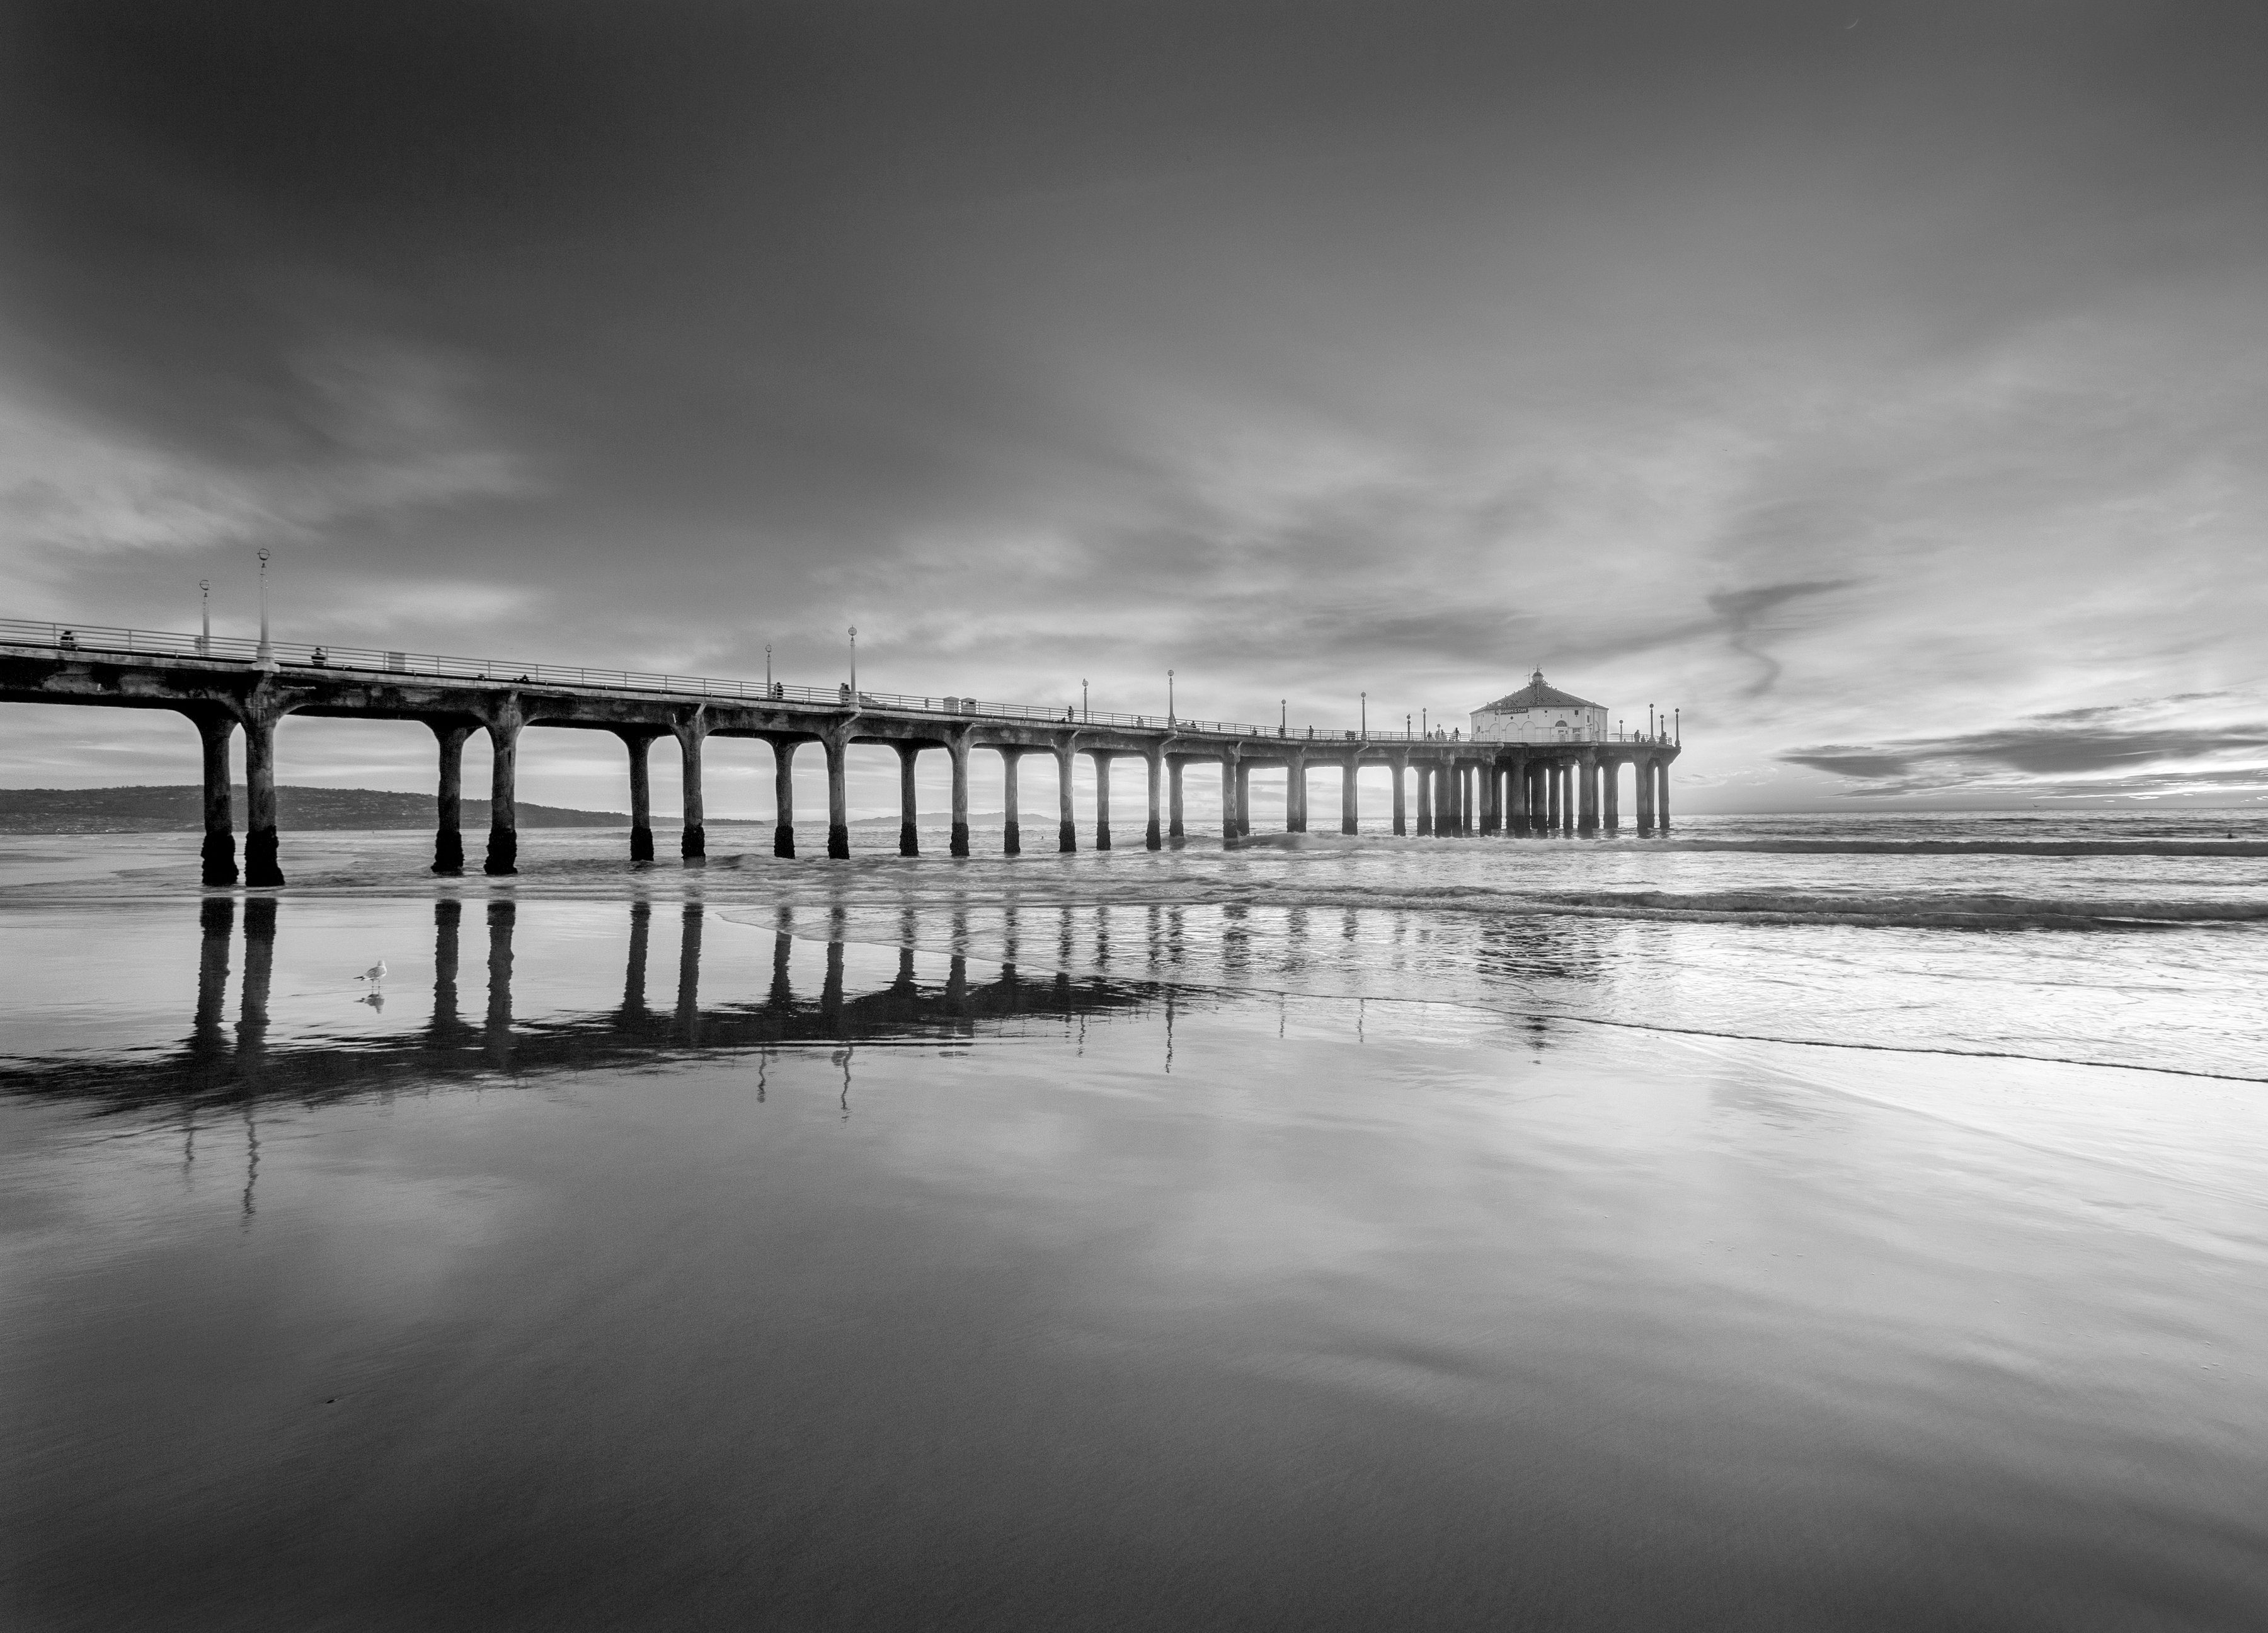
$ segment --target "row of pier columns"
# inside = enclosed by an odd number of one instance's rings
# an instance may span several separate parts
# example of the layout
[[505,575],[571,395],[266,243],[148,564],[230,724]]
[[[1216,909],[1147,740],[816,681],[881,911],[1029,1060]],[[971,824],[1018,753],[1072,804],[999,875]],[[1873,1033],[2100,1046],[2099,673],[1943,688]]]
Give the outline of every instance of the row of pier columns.
[[[1415,830],[1419,835],[1596,834],[1620,830],[1618,761],[1588,752],[1574,755],[1416,761],[1407,755],[1392,756],[1392,832],[1408,833],[1405,779],[1416,772]],[[204,835],[201,873],[209,886],[239,882],[231,806],[230,742],[236,729],[244,730],[247,810],[242,882],[254,886],[282,886],[276,816],[274,732],[281,713],[212,710],[192,714],[202,743]],[[1095,763],[1095,849],[1111,849],[1111,761],[1133,757],[1146,761],[1145,849],[1184,835],[1183,774],[1189,757],[1060,746],[987,745],[1003,758],[1005,855],[1020,853],[1017,770],[1023,754],[1052,752],[1057,763],[1060,851],[1078,850],[1071,772],[1079,753]],[[494,876],[517,872],[516,750],[525,717],[509,702],[487,721],[432,720],[438,762],[434,873],[460,874],[467,865],[460,833],[462,747],[474,731],[486,731],[491,748],[490,823],[482,871]],[[617,728],[628,752],[633,861],[653,859],[649,754],[656,739],[672,734],[680,747],[683,857],[706,856],[702,754],[708,730],[697,714],[670,727]],[[924,748],[942,746],[952,761],[950,855],[969,855],[969,741],[959,732],[939,743],[900,743],[901,855],[919,854],[915,762]],[[1307,754],[1255,760],[1233,748],[1219,759],[1224,838],[1250,835],[1250,776],[1256,763],[1285,767],[1287,832],[1307,831]],[[848,858],[847,731],[821,734],[828,786],[828,857]],[[1635,754],[1637,831],[1647,835],[1668,828],[1668,756]],[[775,739],[775,856],[795,856],[793,759],[802,739]],[[1340,832],[1359,832],[1358,759],[1333,757],[1341,773]]]

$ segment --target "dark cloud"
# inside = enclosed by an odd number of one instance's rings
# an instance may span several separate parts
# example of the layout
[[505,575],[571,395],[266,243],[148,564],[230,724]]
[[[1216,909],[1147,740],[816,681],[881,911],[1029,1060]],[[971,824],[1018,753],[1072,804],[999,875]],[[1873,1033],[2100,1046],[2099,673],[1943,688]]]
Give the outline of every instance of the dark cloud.
[[2075,709],[2233,674],[2263,613],[2241,567],[2268,521],[2263,15],[2237,6],[1913,4],[1866,18],[1793,0],[1726,4],[1153,4],[410,0],[382,7],[242,0],[18,0],[0,11],[0,550],[15,611],[180,626],[210,575],[225,625],[248,614],[251,549],[276,548],[278,618],[329,639],[682,670],[832,676],[848,624],[907,690],[1147,698],[1176,667],[1206,714],[1351,716],[1359,690],[1386,711],[1462,712],[1531,667],[1618,709],[1675,696],[1719,778],[1801,742],[1867,743],[2027,716],[2074,651],[2095,655]]
[[[2255,762],[2268,757],[2268,725],[2185,725],[2165,718],[2165,705],[2233,701],[2220,694],[2191,694],[2155,705],[2130,704],[2055,711],[2017,725],[1949,736],[1903,740],[1867,747],[1826,746],[1788,752],[1782,761],[1855,781],[1848,792],[1870,796],[1959,791],[1978,785],[2021,786],[2028,791],[2135,794],[2256,785],[2268,776],[2268,767]],[[2161,717],[2148,724],[2136,721],[2138,714]]]

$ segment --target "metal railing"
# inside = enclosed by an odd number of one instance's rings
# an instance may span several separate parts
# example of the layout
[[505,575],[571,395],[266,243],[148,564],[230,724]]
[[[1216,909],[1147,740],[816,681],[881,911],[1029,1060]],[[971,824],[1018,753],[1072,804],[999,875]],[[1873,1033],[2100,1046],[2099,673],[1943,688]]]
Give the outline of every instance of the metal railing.
[[[1099,725],[1308,744],[1471,744],[1477,739],[1440,732],[1332,731],[1116,711],[1086,710],[1074,704],[1043,705],[1007,702],[958,695],[924,696],[859,689],[854,697],[848,683],[828,688],[513,661],[284,641],[261,642],[248,638],[0,618],[0,646],[90,657],[173,658],[255,667],[263,666],[391,677],[445,679],[767,702],[838,710],[855,708],[1046,725]],[[1669,742],[1669,739],[1631,736],[1615,740]]]

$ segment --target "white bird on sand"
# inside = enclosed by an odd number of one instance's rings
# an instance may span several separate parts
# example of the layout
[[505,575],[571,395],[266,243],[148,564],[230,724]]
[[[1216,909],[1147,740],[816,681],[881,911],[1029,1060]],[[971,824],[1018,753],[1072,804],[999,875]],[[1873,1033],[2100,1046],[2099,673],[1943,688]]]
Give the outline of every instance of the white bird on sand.
[[387,973],[387,967],[382,958],[379,962],[357,978],[374,984],[382,981]]

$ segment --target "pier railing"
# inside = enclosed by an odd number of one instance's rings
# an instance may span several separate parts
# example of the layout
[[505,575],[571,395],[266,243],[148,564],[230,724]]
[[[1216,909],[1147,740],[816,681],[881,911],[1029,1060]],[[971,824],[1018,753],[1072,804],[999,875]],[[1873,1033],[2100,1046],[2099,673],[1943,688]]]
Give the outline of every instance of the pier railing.
[[[1037,724],[1116,726],[1317,744],[1467,742],[1442,732],[1386,732],[1265,725],[1174,716],[1084,710],[1074,704],[1025,704],[954,695],[920,696],[860,688],[854,696],[848,684],[822,688],[652,672],[637,672],[284,641],[261,642],[245,637],[0,618],[0,646],[79,656],[179,658],[387,676],[450,679],[698,696],[831,709],[859,708]],[[1620,733],[1585,741],[1670,743],[1670,737]]]

